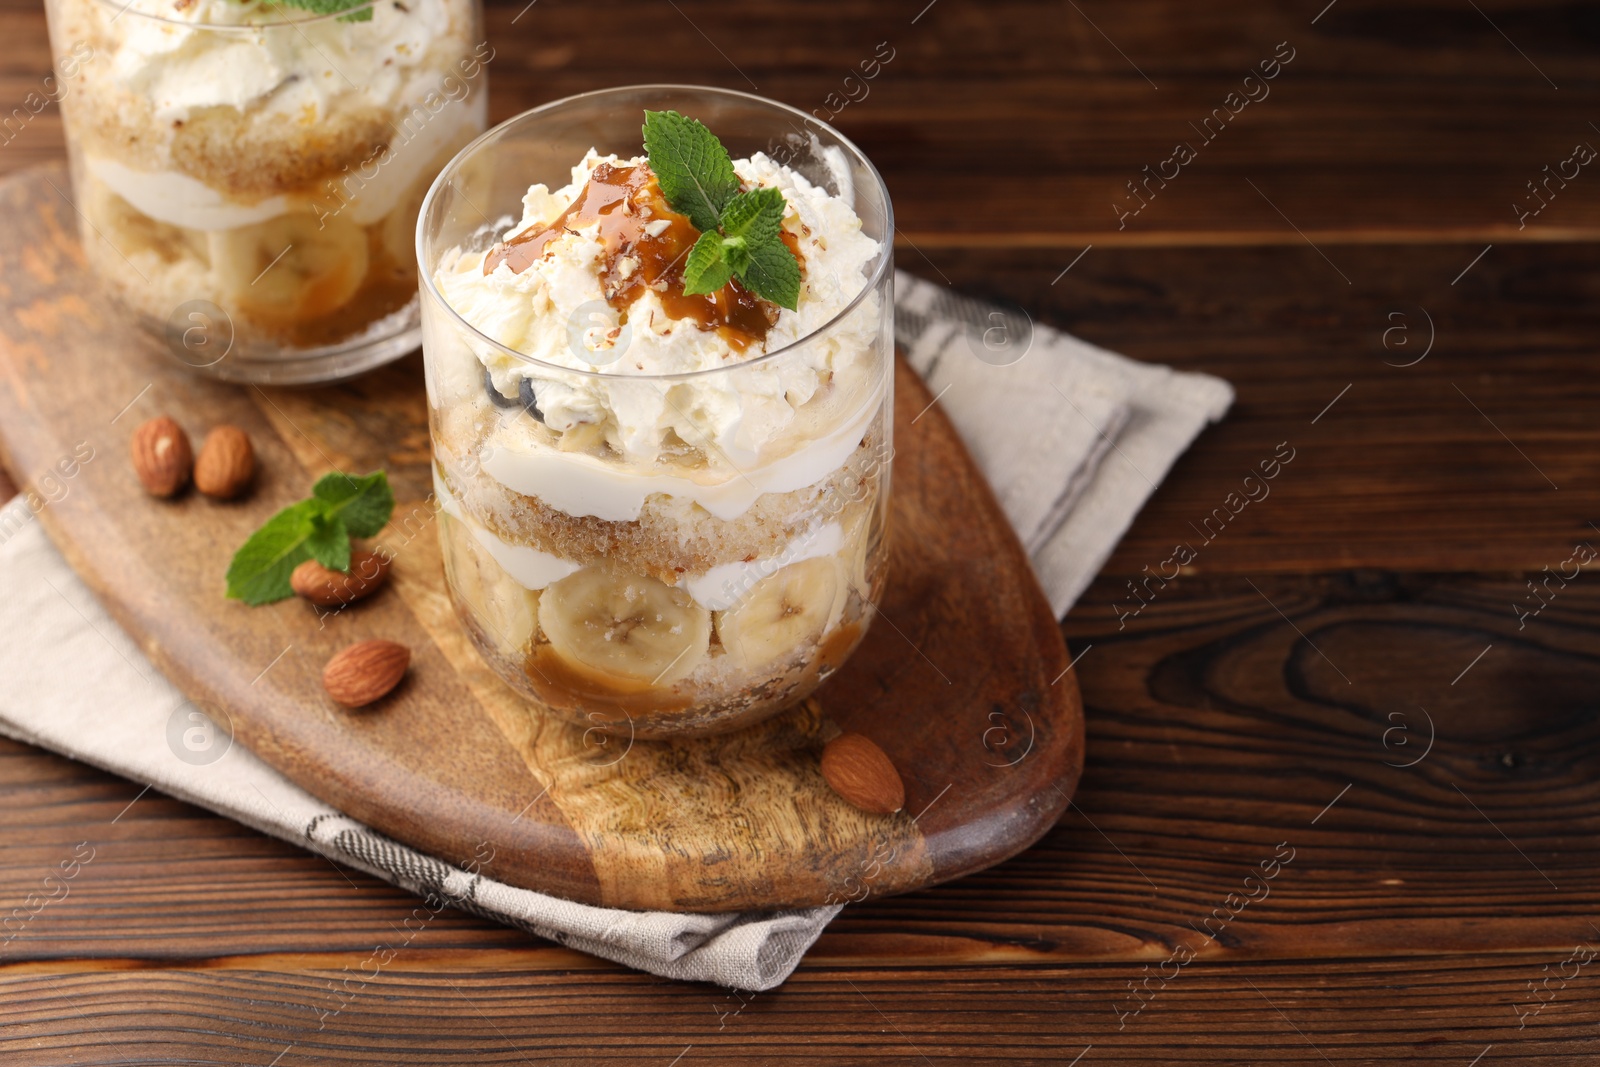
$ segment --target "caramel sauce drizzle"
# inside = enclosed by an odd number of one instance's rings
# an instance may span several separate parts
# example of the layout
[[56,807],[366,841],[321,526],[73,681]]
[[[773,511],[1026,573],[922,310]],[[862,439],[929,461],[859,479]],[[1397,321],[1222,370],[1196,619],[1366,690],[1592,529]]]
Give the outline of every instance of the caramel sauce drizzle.
[[[550,243],[559,236],[598,223],[598,236],[605,250],[600,275],[604,297],[626,323],[630,306],[648,290],[655,291],[669,317],[694,322],[699,329],[718,332],[739,353],[751,344],[763,342],[777,320],[780,308],[750,292],[736,279],[711,294],[685,295],[683,277],[684,261],[700,234],[687,217],[669,207],[653,173],[646,165],[622,166],[600,163],[573,203],[557,218],[544,227],[530,229],[494,247],[485,258],[484,274],[492,273],[501,263],[509,264],[513,272],[522,273],[544,256]],[[800,260],[798,241],[785,229],[781,239]],[[650,226],[665,220],[665,227]]]

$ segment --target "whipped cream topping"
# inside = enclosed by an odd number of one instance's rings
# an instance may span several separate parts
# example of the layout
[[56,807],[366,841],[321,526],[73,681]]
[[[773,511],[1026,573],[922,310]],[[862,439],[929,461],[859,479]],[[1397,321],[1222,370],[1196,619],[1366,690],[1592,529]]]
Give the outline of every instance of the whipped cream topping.
[[[569,374],[530,365],[472,337],[466,342],[503,396],[516,396],[522,379],[528,379],[546,426],[559,432],[595,426],[609,447],[608,459],[552,449],[540,428],[519,413],[503,422],[485,451],[484,470],[512,489],[536,495],[570,514],[634,519],[649,492],[685,493],[723,518],[744,513],[759,492],[792,490],[821,481],[847,458],[881,399],[880,311],[874,294],[836,326],[775,360],[749,367],[739,365],[813,334],[841,313],[862,291],[879,247],[847,203],[761,153],[733,163],[745,186],[778,187],[788,201],[783,225],[803,261],[803,279],[797,310],[781,310],[762,341],[738,351],[722,333],[670,315],[656,292],[647,290],[621,314],[606,302],[600,267],[606,252],[595,225],[576,227],[548,242],[541,257],[519,273],[504,261],[485,275],[485,252],[454,251],[444,256],[434,278],[441,296],[461,317],[504,346],[545,363],[599,374]],[[523,200],[523,218],[505,236],[547,225],[571,205],[600,163],[630,168],[645,163],[589,152],[558,191],[534,184]],[[672,456],[686,448],[702,451],[707,466],[690,476],[673,474]],[[842,429],[841,450],[816,449],[796,471],[781,463]],[[722,371],[684,380],[660,381],[641,376]],[[608,483],[595,480],[602,466],[614,475]],[[773,479],[758,472],[776,466]]]
[[120,37],[109,60],[112,79],[152,103],[158,121],[184,120],[196,109],[227,105],[242,110],[259,104],[312,122],[327,112],[336,98],[352,95],[382,107],[440,88],[436,77],[420,88],[411,76],[427,55],[431,42],[448,35],[452,27],[445,0],[377,0],[367,22],[314,17],[302,9],[233,0],[193,0],[181,5],[171,0],[134,0],[115,22]]

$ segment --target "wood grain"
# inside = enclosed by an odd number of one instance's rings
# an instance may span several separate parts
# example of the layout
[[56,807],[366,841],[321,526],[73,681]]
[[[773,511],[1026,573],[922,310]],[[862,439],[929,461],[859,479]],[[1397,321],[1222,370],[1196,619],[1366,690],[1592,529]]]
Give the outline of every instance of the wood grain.
[[[705,911],[801,906],[915,889],[995,863],[1037,840],[1066,806],[1081,766],[1081,711],[1067,656],[1046,601],[992,494],[920,380],[902,365],[897,376],[898,455],[890,525],[894,579],[863,646],[811,701],[752,729],[724,737],[669,743],[614,739],[539,715],[503,685],[472,649],[446,593],[434,520],[425,400],[417,358],[341,388],[272,392],[201,382],[153,340],[128,332],[115,314],[86,313],[100,298],[71,234],[71,212],[52,191],[66,176],[46,169],[0,183],[0,213],[24,222],[0,258],[12,326],[0,333],[0,443],[17,471],[41,470],[91,437],[104,443],[40,519],[86,582],[165,674],[197,701],[223,710],[237,739],[313,794],[389,836],[502,881],[604,906]],[[328,471],[390,471],[397,514],[377,540],[394,556],[394,592],[322,619],[297,599],[254,610],[219,595],[232,546]],[[223,507],[198,496],[152,502],[126,472],[127,439],[141,421],[160,411],[197,430],[225,419],[252,434],[263,472],[251,498]],[[878,817],[856,809],[830,790],[817,767],[821,746],[841,729],[867,734],[889,753],[908,785],[905,811]],[[342,647],[377,636],[412,649],[412,668],[403,688],[359,715],[334,707],[322,686],[322,665]],[[995,642],[989,656],[971,655],[972,631]]]
[[[17,1065],[54,1064],[77,1051],[107,1062],[136,1055],[157,1062],[260,1064],[436,1064],[440,1048],[471,1047],[473,1062],[497,1064],[598,1063],[657,1065],[680,1062],[860,1064],[893,1063],[1034,1064],[1169,1062],[1294,1065],[1425,1063],[1461,1067],[1492,1046],[1499,1061],[1524,1065],[1589,1063],[1600,1051],[1591,1016],[1600,1005],[1600,986],[1586,970],[1522,1029],[1507,995],[1555,959],[1528,954],[1226,967],[1194,963],[1179,971],[1138,1015],[1128,1014],[1129,988],[1145,971],[1133,966],[1009,966],[955,971],[911,962],[857,966],[795,976],[780,993],[738,996],[633,974],[522,969],[486,975],[467,957],[398,958],[375,978],[331,959],[263,959],[207,970],[24,972],[5,979],[0,1048]],[[1496,1005],[1465,1020],[1457,1012],[1462,1002]],[[618,1017],[619,1003],[639,1014]]]
[[[1062,278],[1071,257],[1042,252],[988,251],[934,258],[962,279],[962,287],[1026,307],[1035,318],[1137,359],[1220,375],[1237,387],[1236,404],[1160,485],[1107,566],[1109,573],[1131,576],[1158,566],[1181,540],[1195,545],[1195,574],[1301,573],[1360,566],[1412,571],[1538,571],[1567,557],[1575,541],[1592,536],[1600,481],[1600,379],[1589,369],[1600,350],[1600,268],[1592,246],[1495,246],[1474,263],[1484,245],[1325,249],[1353,285],[1303,242],[1298,248],[1093,249]],[[1297,453],[1261,501],[1250,503],[1208,542],[1201,524],[1284,441]],[[1135,481],[1141,476],[1114,453],[1107,462]]]
[[[1520,231],[1511,204],[1580,140],[1593,140],[1595,22],[1579,4],[1487,2],[1474,6],[1453,0],[1343,0],[1314,22],[1324,4],[1288,2],[1209,6],[1175,0],[953,3],[857,3],[829,0],[798,10],[775,0],[745,4],[737,16],[710,0],[624,5],[600,21],[582,0],[508,0],[489,5],[491,119],[496,122],[540,102],[625,82],[699,82],[758,92],[834,120],[882,170],[897,207],[902,258],[909,264],[918,249],[1039,246],[1075,254],[1087,243],[1301,243],[1295,227],[1319,243],[1345,239],[1388,244],[1393,233],[1463,242],[1596,239],[1600,234],[1600,199],[1579,180]],[[1168,157],[1178,140],[1201,141],[1193,129],[1285,41],[1296,51],[1261,102],[1246,106],[1144,211],[1120,230],[1113,204],[1128,203],[1127,183]],[[0,73],[0,101],[9,113],[50,73],[43,21],[35,0],[7,0],[0,8],[0,31],[10,43]],[[60,157],[59,113],[52,104],[20,128],[0,152],[0,167],[14,168]],[[866,86],[844,84],[882,41],[894,56]],[[847,92],[861,98],[838,109]]]

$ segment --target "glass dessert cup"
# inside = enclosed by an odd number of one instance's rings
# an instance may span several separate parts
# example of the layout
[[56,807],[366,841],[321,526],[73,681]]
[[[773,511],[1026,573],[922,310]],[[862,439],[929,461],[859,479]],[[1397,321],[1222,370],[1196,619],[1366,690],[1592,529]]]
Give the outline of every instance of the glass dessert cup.
[[420,338],[414,237],[417,215],[434,176],[457,151],[486,127],[486,64],[494,54],[481,38],[481,0],[372,0],[344,11],[322,14],[268,0],[46,0],[77,213],[87,260],[117,300],[178,359],[206,376],[243,382],[308,383],[345,378],[414,350]]
[[[510,120],[469,145],[436,180],[419,221],[423,339],[441,542],[451,597],[480,653],[531,704],[581,726],[632,737],[665,738],[721,733],[758,721],[797,703],[846,660],[868,628],[885,581],[893,374],[892,208],[877,171],[848,140],[800,112],[747,94],[693,87],[647,86],[608,90],[558,101]],[[783,312],[731,287],[720,291],[721,309],[759,307],[767,317],[755,341],[725,319],[681,315],[682,282],[664,274],[633,303],[611,283],[634,277],[649,242],[584,244],[597,220],[574,211],[603,180],[639,176],[640,126],[645,109],[678,111],[704,123],[727,147],[745,182],[788,181],[784,239],[803,264],[798,309]],[[504,271],[516,248],[545,248],[542,277],[524,286]],[[489,283],[485,265],[524,303],[473,303]],[[617,210],[641,213],[659,233],[666,202],[636,200]],[[663,371],[665,353],[697,352],[700,369]],[[521,344],[505,344],[507,318],[520,318]],[[591,148],[636,165],[585,158]],[[564,268],[565,247],[588,250]]]

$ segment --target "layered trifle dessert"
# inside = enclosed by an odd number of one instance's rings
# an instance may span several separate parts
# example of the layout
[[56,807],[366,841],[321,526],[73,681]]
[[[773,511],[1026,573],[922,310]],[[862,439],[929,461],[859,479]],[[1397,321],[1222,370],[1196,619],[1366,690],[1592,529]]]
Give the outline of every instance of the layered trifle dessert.
[[64,119],[86,257],[128,307],[162,333],[189,327],[186,309],[210,307],[227,319],[228,347],[174,352],[192,365],[223,377],[301,382],[343,376],[404,352],[416,340],[415,222],[426,190],[442,166],[486,125],[486,63],[494,54],[480,39],[478,0],[299,0],[296,6],[271,0],[49,0],[52,37],[58,54],[86,55],[63,82]]
[[[528,186],[517,215],[438,250],[424,295],[424,338],[442,542],[450,590],[480,649],[498,672],[535,703],[587,727],[658,737],[728,730],[796,703],[843,662],[861,639],[885,579],[884,527],[890,448],[889,247],[865,231],[848,189],[831,191],[761,152],[728,161],[721,205],[712,182],[688,176],[710,202],[684,202],[685,177],[645,127],[649,154],[590,151],[570,164],[566,182]],[[439,182],[471,180],[474,161],[461,159]]]

